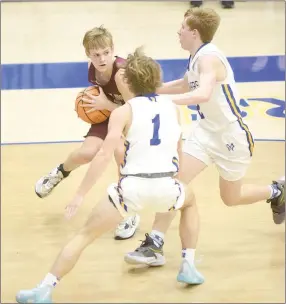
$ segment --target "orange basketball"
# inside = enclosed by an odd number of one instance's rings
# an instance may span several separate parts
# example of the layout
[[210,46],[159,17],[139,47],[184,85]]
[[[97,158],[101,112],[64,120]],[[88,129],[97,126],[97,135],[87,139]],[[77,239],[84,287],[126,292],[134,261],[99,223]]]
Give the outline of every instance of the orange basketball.
[[103,122],[108,119],[110,115],[110,111],[106,110],[97,110],[89,113],[85,113],[91,109],[92,108],[85,108],[80,106],[87,103],[82,100],[83,97],[89,99],[91,98],[84,93],[87,92],[91,94],[91,95],[98,96],[99,94],[99,89],[95,86],[91,86],[78,93],[75,103],[75,110],[77,113],[79,118],[86,122],[91,124],[95,124]]

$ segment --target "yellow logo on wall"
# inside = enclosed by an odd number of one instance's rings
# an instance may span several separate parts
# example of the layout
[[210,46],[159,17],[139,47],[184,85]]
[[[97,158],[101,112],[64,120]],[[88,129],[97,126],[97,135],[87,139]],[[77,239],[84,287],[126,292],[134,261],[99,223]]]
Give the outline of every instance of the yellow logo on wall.
[[[280,99],[272,98],[250,98],[248,99],[241,99],[239,104],[241,112],[241,115],[246,123],[249,127],[255,139],[276,140],[285,140],[285,101]],[[184,139],[187,135],[187,134],[191,127],[192,123],[198,121],[200,117],[199,116],[196,106],[191,106],[187,107],[180,107],[181,111],[182,124],[184,136]]]

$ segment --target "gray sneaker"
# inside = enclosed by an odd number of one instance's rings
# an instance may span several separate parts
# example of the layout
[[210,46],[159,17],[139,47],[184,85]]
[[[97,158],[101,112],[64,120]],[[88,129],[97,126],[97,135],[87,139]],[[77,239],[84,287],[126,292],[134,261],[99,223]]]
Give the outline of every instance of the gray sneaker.
[[159,239],[155,241],[160,244],[160,247],[156,246],[155,242],[154,241],[150,236],[148,233],[145,234],[146,238],[137,249],[133,252],[127,253],[124,258],[125,262],[129,264],[138,265],[157,266],[161,266],[165,264],[166,262],[163,251],[163,247],[164,243],[162,239],[158,238]]
[[281,191],[281,194],[277,197],[272,199],[268,199],[267,202],[271,204],[271,207],[273,215],[273,220],[275,224],[282,224],[285,220],[285,194],[284,196],[285,190],[285,177],[282,178],[282,179],[275,181],[274,180],[272,185]]

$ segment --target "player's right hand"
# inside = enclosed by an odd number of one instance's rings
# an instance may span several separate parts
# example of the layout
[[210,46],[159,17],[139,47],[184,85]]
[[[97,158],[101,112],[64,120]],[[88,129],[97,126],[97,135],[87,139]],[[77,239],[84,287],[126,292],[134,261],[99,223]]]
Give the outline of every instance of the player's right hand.
[[65,217],[68,219],[72,218],[77,212],[83,201],[83,196],[76,195],[68,205],[66,206],[65,211]]

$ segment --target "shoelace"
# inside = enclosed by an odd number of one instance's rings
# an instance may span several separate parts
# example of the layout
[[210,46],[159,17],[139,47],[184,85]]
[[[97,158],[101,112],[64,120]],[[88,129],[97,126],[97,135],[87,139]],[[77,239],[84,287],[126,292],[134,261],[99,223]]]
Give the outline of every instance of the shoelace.
[[153,240],[152,239],[147,232],[146,235],[145,233],[146,238],[145,240],[141,240],[140,239],[141,243],[140,247],[145,247],[149,245],[152,245],[153,244]]
[[48,179],[47,183],[45,185],[47,189],[51,189],[52,188],[64,178],[62,176],[61,178],[58,174],[58,170],[56,168],[56,171],[54,171],[50,172],[46,178]]
[[132,220],[130,218],[126,218],[128,219],[124,220],[121,222],[120,223],[118,226],[120,229],[125,227],[125,226],[127,223],[130,227],[131,225],[129,224],[132,224]]

